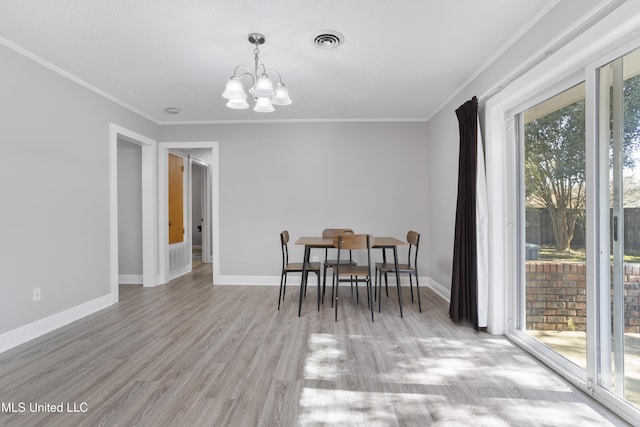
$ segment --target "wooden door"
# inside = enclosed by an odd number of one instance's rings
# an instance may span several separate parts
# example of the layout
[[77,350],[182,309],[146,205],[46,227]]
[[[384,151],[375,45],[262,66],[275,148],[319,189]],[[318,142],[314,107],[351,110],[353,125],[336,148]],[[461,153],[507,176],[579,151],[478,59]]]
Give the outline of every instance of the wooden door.
[[184,241],[184,210],[183,187],[184,165],[182,157],[173,154],[169,154],[168,183],[168,209],[169,231],[169,244],[179,243]]

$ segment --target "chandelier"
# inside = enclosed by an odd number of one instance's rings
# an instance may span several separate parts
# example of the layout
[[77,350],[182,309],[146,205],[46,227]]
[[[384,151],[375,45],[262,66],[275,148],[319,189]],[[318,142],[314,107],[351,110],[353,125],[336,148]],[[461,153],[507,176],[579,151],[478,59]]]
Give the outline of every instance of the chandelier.
[[[252,86],[249,90],[255,101],[254,111],[259,112],[274,112],[274,105],[280,106],[289,105],[293,102],[289,96],[288,91],[282,81],[280,74],[276,70],[267,69],[263,64],[259,63],[259,46],[265,43],[265,39],[264,35],[257,33],[250,33],[247,40],[256,47],[253,49],[255,66],[253,70],[244,65],[238,65],[235,69],[233,75],[227,83],[225,90],[222,96],[228,100],[226,106],[232,109],[245,109],[250,107],[246,100],[247,96],[241,79],[247,75],[251,80]],[[271,77],[273,75],[277,76],[277,82],[275,88]]]

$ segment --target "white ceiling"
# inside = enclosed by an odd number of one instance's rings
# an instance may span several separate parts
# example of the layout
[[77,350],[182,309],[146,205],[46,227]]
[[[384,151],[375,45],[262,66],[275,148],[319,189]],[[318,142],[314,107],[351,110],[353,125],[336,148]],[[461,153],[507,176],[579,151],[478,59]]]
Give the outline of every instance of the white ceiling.
[[[424,120],[437,111],[463,84],[480,71],[558,0],[345,0],[326,0],[314,2],[299,0],[181,0],[0,0],[0,42],[47,62],[157,122],[221,122],[278,120]],[[221,96],[225,83],[238,64],[253,66],[253,47],[247,40],[248,33],[259,32],[266,36],[266,43],[261,47],[260,62],[280,72],[293,100],[292,106],[276,107],[275,113],[256,113],[251,110],[229,110]],[[345,43],[334,51],[314,47],[313,38],[319,30],[337,30],[345,36]],[[166,114],[166,107],[178,107],[182,112],[177,115]]]

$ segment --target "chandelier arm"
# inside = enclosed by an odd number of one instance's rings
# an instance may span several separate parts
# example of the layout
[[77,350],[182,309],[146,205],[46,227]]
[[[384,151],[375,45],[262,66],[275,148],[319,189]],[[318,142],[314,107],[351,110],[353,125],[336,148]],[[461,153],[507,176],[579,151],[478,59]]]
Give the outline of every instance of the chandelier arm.
[[[244,65],[238,65],[234,70],[233,77],[241,77],[241,76],[246,74],[251,75],[251,71],[250,68]],[[237,74],[240,69],[242,69],[246,70],[246,72],[240,75]]]
[[243,77],[247,76],[251,78],[253,85],[255,85],[256,81],[256,80],[253,74],[249,72],[246,72],[241,74],[235,77],[239,78],[237,79],[241,79]]
[[279,72],[273,69],[267,69],[269,70],[265,70],[265,74],[275,73],[277,76],[280,84],[284,84],[283,83],[281,76]]

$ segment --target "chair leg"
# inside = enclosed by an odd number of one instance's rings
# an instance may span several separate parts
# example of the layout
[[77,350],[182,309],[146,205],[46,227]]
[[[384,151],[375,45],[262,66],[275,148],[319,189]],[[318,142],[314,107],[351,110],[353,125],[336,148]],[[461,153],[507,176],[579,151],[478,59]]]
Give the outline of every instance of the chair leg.
[[373,296],[372,290],[370,289],[372,284],[371,278],[370,275],[370,269],[366,279],[369,307],[371,311],[371,317],[372,323],[374,320],[374,307],[373,305],[374,303],[371,297]]
[[370,308],[373,303],[372,296],[372,294],[370,290],[371,286],[371,281],[369,276],[367,276],[367,283],[366,281],[367,287],[367,295],[368,307]]
[[417,295],[419,307],[419,312],[421,312],[421,303],[420,294],[419,285],[419,281],[417,273],[416,274],[416,283]]
[[332,277],[331,302],[331,306],[333,309],[334,305],[334,301],[335,283],[335,271],[333,271]]
[[306,295],[308,280],[308,276],[309,272],[307,271],[304,278],[304,296],[306,299]]
[[377,293],[378,275],[378,271],[376,268],[375,274],[374,287],[373,292],[374,290],[374,301],[377,301]]
[[389,296],[388,289],[388,274],[386,271],[384,274],[385,282],[386,294],[387,298]]
[[410,287],[412,303],[414,302],[414,298],[412,286],[412,276],[411,274],[409,275],[410,281]]
[[334,321],[337,322],[338,304],[338,294],[339,282],[339,278],[337,278],[335,288],[335,316]]
[[318,313],[320,310],[321,290],[320,273],[319,269],[316,273],[317,277],[317,303]]
[[283,283],[285,276],[284,274],[281,274],[281,278],[279,294],[278,309],[279,312],[281,300],[284,298],[283,291]]
[[[356,300],[357,304],[359,304],[359,300],[358,283],[358,277],[356,276],[355,284],[356,294]],[[352,279],[352,287],[353,285],[353,276]]]
[[322,298],[322,304],[324,304],[324,297],[326,289],[326,278],[327,266],[325,265],[323,269],[323,279]]
[[378,287],[378,304],[379,314],[381,311],[381,302],[382,296],[381,292],[382,278],[382,273],[380,270],[380,279],[378,282],[378,278],[376,273],[376,283]]

